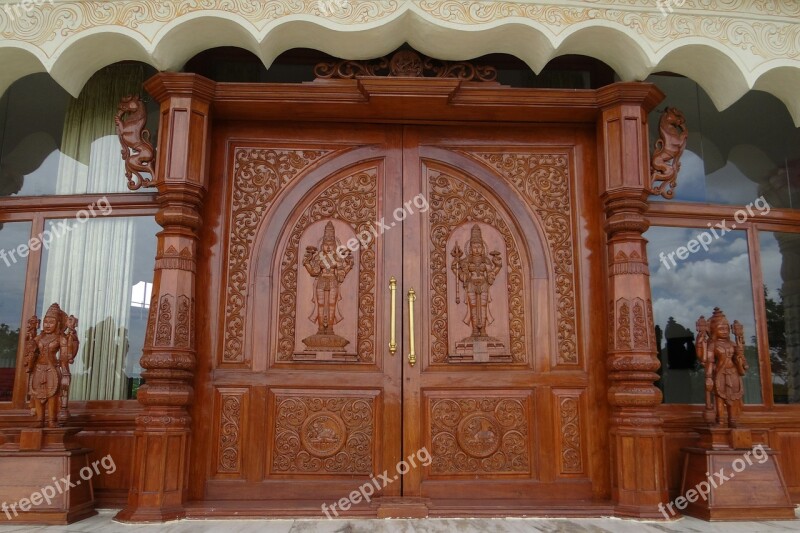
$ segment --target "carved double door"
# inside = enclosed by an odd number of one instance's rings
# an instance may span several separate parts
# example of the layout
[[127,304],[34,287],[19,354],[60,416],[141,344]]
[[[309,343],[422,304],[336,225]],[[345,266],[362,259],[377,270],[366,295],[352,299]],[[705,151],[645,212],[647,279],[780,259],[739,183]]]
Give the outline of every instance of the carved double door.
[[378,487],[372,501],[353,506],[368,513],[388,497],[422,498],[434,514],[482,506],[491,509],[608,497],[608,480],[604,470],[604,393],[598,383],[603,368],[596,338],[603,325],[584,320],[584,309],[603,305],[592,263],[602,256],[596,220],[593,132],[579,127],[435,126],[345,124],[299,125],[232,123],[216,126],[204,239],[208,259],[201,267],[201,323],[208,326],[199,356],[210,372],[200,374],[195,415],[209,431],[195,431],[194,490],[194,499],[244,501],[291,512],[341,500],[366,482]]

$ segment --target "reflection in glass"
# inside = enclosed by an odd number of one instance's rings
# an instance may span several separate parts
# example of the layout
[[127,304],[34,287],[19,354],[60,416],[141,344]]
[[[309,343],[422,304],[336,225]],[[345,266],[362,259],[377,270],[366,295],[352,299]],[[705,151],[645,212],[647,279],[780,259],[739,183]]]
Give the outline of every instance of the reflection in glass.
[[[96,73],[86,84],[77,99],[73,99],[46,74],[37,74],[25,77],[11,86],[0,100],[0,196],[32,196],[41,195],[128,192],[114,119],[118,104],[123,95],[140,94],[143,81],[152,69],[139,64],[119,64],[107,67]],[[157,113],[147,122],[150,129],[155,133],[158,118],[156,106],[152,104],[148,109]]]
[[82,222],[72,219],[47,221],[47,227],[70,227],[69,231],[61,230],[61,234],[53,238],[48,250],[43,250],[41,279],[37,305],[40,315],[53,302],[59,303],[63,309],[79,318],[78,332],[80,349],[72,368],[71,400],[107,400],[132,398],[140,381],[141,368],[139,362],[142,352],[149,307],[142,302],[137,287],[152,286],[156,239],[159,227],[151,217],[99,217]]
[[772,377],[773,397],[775,403],[800,403],[800,233],[768,232],[763,230],[759,235],[759,239],[766,308],[766,322],[770,352],[770,360]]
[[31,225],[29,222],[0,223],[0,401],[10,401],[12,397],[22,316],[23,300],[26,276],[27,260],[27,252],[23,252],[26,257],[20,256],[20,245],[24,251],[30,238]]
[[705,229],[696,228],[651,227],[644,236],[649,240],[647,251],[650,265],[653,305],[661,378],[657,384],[663,390],[665,403],[684,403],[701,404],[705,403],[704,372],[696,357],[695,348],[696,322],[701,315],[709,319],[714,307],[720,307],[731,322],[738,320],[743,324],[746,339],[745,356],[750,367],[744,378],[744,403],[761,403],[760,375],[755,330],[755,322],[746,234],[742,231],[731,231],[713,240],[706,251],[702,247],[693,253],[680,252],[683,260],[675,253]]
[[650,139],[652,145],[658,138],[658,124],[661,113],[666,106],[676,107],[684,113],[689,131],[686,150],[681,160],[681,166],[674,198],[681,201],[744,205],[763,195],[772,207],[800,208],[800,129],[795,127],[784,104],[774,97],[761,91],[751,91],[724,111],[718,111],[706,93],[693,80],[677,76],[653,75],[646,80],[655,83],[668,97],[649,117]]

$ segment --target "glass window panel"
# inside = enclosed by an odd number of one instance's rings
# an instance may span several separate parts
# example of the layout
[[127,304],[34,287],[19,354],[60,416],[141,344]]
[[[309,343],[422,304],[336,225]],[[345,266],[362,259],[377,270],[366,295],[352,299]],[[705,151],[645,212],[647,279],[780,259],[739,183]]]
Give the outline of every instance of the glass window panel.
[[2,222],[0,228],[0,401],[10,401],[12,397],[17,357],[17,352],[22,320],[23,299],[26,279],[27,257],[20,257],[18,246],[26,247],[30,238],[31,226],[30,222]]
[[[46,74],[37,74],[25,77],[11,86],[0,100],[0,196],[36,196],[41,195],[128,192],[114,119],[120,99],[125,95],[142,93],[142,82],[152,71],[151,67],[133,64],[121,64],[107,67],[97,73],[86,83],[78,99],[74,99]],[[148,127],[155,136],[158,120],[157,105],[151,102],[148,106]]]
[[800,403],[800,233],[769,232],[765,231],[759,233],[760,252],[766,303],[766,321],[770,350],[773,396],[775,403]]
[[702,315],[709,319],[715,307],[720,307],[732,325],[735,319],[743,324],[745,337],[745,355],[750,369],[744,377],[745,403],[762,403],[755,324],[746,232],[737,230],[731,231],[712,240],[707,250],[693,245],[697,252],[681,252],[682,261],[676,252],[703,232],[706,228],[651,227],[646,233],[651,274],[650,278],[659,357],[661,361],[659,387],[663,390],[665,403],[682,403],[701,404],[705,403],[704,372],[697,360],[695,351],[696,321]]
[[79,321],[77,331],[80,343],[80,350],[71,368],[72,376],[70,398],[76,400],[109,400],[134,398],[141,380],[140,361],[149,309],[149,301],[142,303],[142,297],[152,293],[153,270],[156,247],[156,234],[160,229],[152,217],[98,217],[81,222],[75,219],[47,220],[47,228],[53,234],[48,249],[43,252],[37,308],[41,318],[52,303],[59,303],[64,311],[77,317]]
[[683,201],[738,205],[745,205],[761,196],[773,207],[800,208],[800,129],[795,127],[784,104],[768,93],[752,90],[724,111],[718,111],[709,97],[699,85],[690,79],[676,76],[654,75],[646,79],[660,87],[668,97],[649,116],[650,140],[653,145],[658,138],[659,122],[663,109],[668,106],[676,107],[684,113],[689,132],[686,150],[681,160],[681,167],[674,199]]

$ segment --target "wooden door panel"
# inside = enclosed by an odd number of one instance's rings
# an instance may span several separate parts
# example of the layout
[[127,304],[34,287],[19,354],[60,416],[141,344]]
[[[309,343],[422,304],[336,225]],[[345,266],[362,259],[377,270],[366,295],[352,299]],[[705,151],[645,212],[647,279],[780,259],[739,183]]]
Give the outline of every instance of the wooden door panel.
[[423,397],[425,419],[422,424],[426,431],[425,442],[433,457],[428,476],[430,480],[447,479],[453,476],[465,476],[472,479],[478,476],[482,479],[514,477],[537,478],[533,444],[535,440],[533,418],[534,408],[531,390],[465,390],[455,391],[433,390],[425,392]]
[[421,365],[404,367],[404,454],[426,446],[432,457],[432,465],[407,474],[403,494],[435,498],[549,500],[570,497],[590,498],[595,489],[589,467],[586,388],[591,385],[579,343],[578,294],[572,192],[582,159],[576,157],[576,137],[565,130],[553,135],[542,129],[463,128],[456,139],[447,129],[407,127],[404,138],[404,198],[423,193],[429,199],[430,210],[404,224],[405,265],[404,290],[414,288],[418,296],[417,333]]
[[[203,354],[216,364],[210,380],[212,430],[197,452],[207,452],[209,468],[203,496],[210,499],[335,501],[400,460],[400,363],[388,353],[389,315],[387,289],[390,275],[400,276],[401,232],[376,237],[371,229],[400,202],[399,129],[367,126],[355,132],[343,126],[307,127],[276,125],[238,124],[216,133],[219,143],[214,164],[226,178],[227,191],[215,197],[231,231],[220,258],[222,287],[207,287],[218,292],[225,329],[217,351]],[[385,495],[400,495],[400,483],[384,488]]]
[[[431,465],[416,467],[381,491],[381,496],[420,496],[444,500],[515,500],[530,505],[538,501],[595,497],[605,491],[598,441],[587,422],[598,414],[590,400],[600,395],[596,363],[587,364],[586,347],[597,345],[581,339],[581,303],[597,304],[596,297],[580,292],[586,261],[578,241],[576,206],[590,200],[578,177],[591,181],[592,135],[569,128],[501,128],[489,126],[458,129],[392,126],[304,126],[233,124],[219,130],[215,164],[226,186],[211,190],[221,214],[224,239],[218,256],[219,284],[208,286],[223,326],[216,348],[200,347],[200,354],[215,365],[204,390],[212,431],[195,446],[208,465],[203,496],[209,499],[334,501],[424,447],[432,456]],[[397,353],[388,354],[390,316],[388,277],[398,278]],[[412,288],[417,292],[415,334],[418,363],[410,365],[407,292]],[[397,222],[394,211],[421,194],[430,206]],[[330,248],[360,240],[351,254],[326,258]],[[381,217],[393,225],[377,237],[372,229]]]

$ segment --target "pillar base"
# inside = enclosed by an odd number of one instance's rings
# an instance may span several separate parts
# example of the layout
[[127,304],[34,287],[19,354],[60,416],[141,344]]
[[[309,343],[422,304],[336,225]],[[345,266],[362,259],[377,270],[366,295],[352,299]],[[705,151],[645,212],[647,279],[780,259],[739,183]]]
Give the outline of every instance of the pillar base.
[[134,468],[132,485],[126,506],[115,517],[116,521],[130,523],[140,523],[161,522],[185,518],[184,504],[187,499],[187,463],[189,440],[189,432],[185,430],[138,430],[136,436],[136,446],[134,456]]

